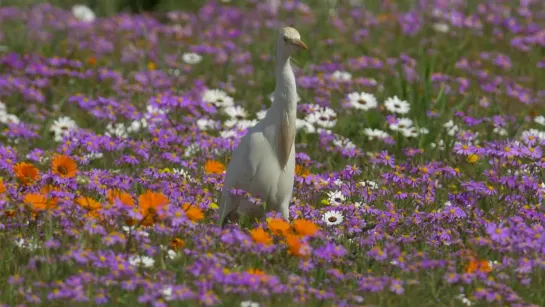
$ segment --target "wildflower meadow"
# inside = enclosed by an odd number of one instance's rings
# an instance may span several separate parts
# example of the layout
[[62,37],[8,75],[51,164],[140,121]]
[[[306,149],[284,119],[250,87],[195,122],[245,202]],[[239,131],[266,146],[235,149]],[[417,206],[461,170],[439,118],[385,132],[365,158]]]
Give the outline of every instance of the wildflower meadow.
[[[0,1],[0,306],[9,306],[395,306],[545,306],[545,156],[545,0],[256,0],[164,1],[172,4],[149,12],[109,11],[97,4],[68,1]],[[218,223],[220,198],[226,167],[240,139],[273,105],[275,44],[279,27],[296,27],[309,50],[295,53],[291,59],[297,83],[296,173],[289,221],[272,211],[262,220],[243,219],[220,228]],[[265,205],[258,196],[233,190],[259,206]]]

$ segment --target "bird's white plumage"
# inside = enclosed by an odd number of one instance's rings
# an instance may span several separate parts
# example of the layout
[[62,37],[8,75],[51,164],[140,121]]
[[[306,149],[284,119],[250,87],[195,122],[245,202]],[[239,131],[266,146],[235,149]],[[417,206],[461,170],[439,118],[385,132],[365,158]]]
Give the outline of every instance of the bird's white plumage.
[[250,216],[250,218],[260,218],[264,216],[265,209],[250,202],[243,196],[234,195],[230,193],[231,189],[240,189],[260,198],[265,202],[267,211],[273,210],[281,213],[285,219],[289,218],[289,203],[293,190],[295,166],[295,148],[294,144],[296,128],[296,106],[299,99],[296,90],[296,82],[290,63],[290,56],[296,49],[307,49],[306,45],[300,40],[300,35],[293,27],[281,28],[277,43],[276,62],[276,85],[273,104],[267,112],[265,117],[249,130],[233,153],[226,174],[220,202],[220,224],[224,223],[227,217],[234,213]]

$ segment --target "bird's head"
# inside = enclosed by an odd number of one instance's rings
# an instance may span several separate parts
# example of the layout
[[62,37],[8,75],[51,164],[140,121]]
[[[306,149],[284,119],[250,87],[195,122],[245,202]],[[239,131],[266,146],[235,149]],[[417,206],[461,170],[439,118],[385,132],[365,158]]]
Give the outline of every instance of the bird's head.
[[285,27],[280,30],[279,37],[279,47],[289,55],[299,49],[309,50],[305,43],[302,42],[299,32],[295,28],[289,27]]

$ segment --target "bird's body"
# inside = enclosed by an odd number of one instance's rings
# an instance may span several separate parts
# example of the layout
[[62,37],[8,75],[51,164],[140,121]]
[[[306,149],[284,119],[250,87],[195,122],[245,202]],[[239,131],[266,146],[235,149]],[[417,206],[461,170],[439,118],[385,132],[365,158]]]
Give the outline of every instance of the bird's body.
[[[298,32],[292,28],[283,28],[278,41],[275,73],[276,77],[276,85],[273,104],[267,112],[266,116],[247,132],[233,153],[232,158],[227,169],[220,201],[220,225],[224,223],[228,217],[235,215],[245,215],[251,218],[262,218],[265,214],[265,210],[281,212],[284,218],[289,218],[289,203],[293,190],[295,166],[295,148],[294,144],[296,128],[296,109],[298,98],[294,74],[290,64],[290,55],[297,47],[307,49],[300,39]],[[243,190],[255,197],[259,197],[266,205],[266,209],[247,200],[245,196],[231,194],[231,189]]]

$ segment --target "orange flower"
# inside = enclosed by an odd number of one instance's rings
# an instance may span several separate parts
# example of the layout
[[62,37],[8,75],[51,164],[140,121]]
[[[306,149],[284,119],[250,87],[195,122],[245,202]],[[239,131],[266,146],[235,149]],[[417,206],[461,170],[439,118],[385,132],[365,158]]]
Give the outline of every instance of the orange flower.
[[309,249],[308,245],[302,243],[300,239],[295,235],[290,234],[286,236],[286,242],[288,246],[288,252],[293,255],[298,256],[296,257],[307,258],[309,255]]
[[37,180],[39,176],[39,172],[37,168],[33,165],[29,163],[23,162],[21,162],[14,165],[14,171],[16,175],[20,182],[24,185],[28,185]]
[[254,229],[250,230],[250,234],[253,240],[257,243],[264,244],[262,245],[268,246],[272,244],[272,239],[270,235],[265,231],[261,228],[256,228],[258,229]]
[[290,228],[290,227],[289,223],[284,220],[280,218],[275,218],[267,221],[268,226],[272,233],[276,235],[285,235],[289,234]]
[[96,66],[97,60],[94,56],[90,56],[88,59],[88,62],[89,64],[94,66],[95,64]]
[[4,184],[3,179],[0,179],[0,194],[2,194],[6,192],[6,188]]
[[115,200],[118,199],[123,204],[127,206],[132,207],[135,205],[134,200],[130,194],[126,192],[115,189],[114,190],[110,189],[107,192],[107,198],[110,204],[114,204]]
[[204,215],[201,209],[188,203],[184,203],[182,207],[188,218],[190,220],[194,222],[197,222],[203,219],[204,219]]
[[259,269],[248,269],[247,272],[254,275],[266,275],[265,272]]
[[315,235],[319,228],[316,224],[308,220],[300,219],[298,219],[293,222],[293,227],[295,231],[298,235],[305,236],[311,236]]
[[466,273],[474,273],[478,271],[486,273],[487,273],[493,270],[492,269],[489,264],[488,261],[484,260],[480,260],[480,261],[473,259],[471,259],[470,262],[466,268]]
[[4,214],[5,212],[5,214],[8,218],[12,218],[15,214],[16,213],[15,210],[11,209],[7,210],[5,210]]
[[147,226],[152,225],[155,221],[156,218],[162,219],[165,216],[158,216],[157,211],[161,208],[165,208],[169,202],[168,198],[161,193],[158,193],[147,190],[145,193],[139,196],[139,204],[140,212],[143,216],[142,225]]
[[52,198],[40,193],[29,193],[24,196],[24,202],[30,205],[34,214],[38,212],[55,208],[57,204],[57,198]]
[[57,155],[53,158],[51,166],[53,173],[63,178],[71,178],[75,176],[77,172],[77,165],[75,161],[71,157],[64,155]]
[[177,250],[185,246],[185,242],[181,239],[179,238],[175,238],[171,241],[170,245],[173,250]]
[[225,165],[222,163],[218,161],[214,160],[208,160],[205,165],[205,172],[208,174],[222,174],[225,170]]
[[295,174],[300,177],[308,177],[306,176],[310,175],[310,171],[306,168],[298,164],[296,164],[295,169]]
[[94,211],[99,209],[101,208],[101,204],[92,198],[90,197],[78,197],[76,200],[77,204],[86,209],[90,211]]

